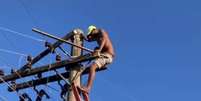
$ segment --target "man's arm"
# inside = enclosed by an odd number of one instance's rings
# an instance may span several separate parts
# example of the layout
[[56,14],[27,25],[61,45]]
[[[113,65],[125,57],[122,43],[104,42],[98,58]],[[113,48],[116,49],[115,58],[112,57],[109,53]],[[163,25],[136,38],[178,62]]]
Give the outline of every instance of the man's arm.
[[101,30],[101,36],[100,34],[101,38],[101,41],[100,46],[98,50],[100,52],[103,48],[106,42],[106,34],[105,36],[106,33],[105,32]]
[[100,49],[99,47],[98,51],[101,51],[103,48],[105,44],[106,41],[103,37],[100,45]]

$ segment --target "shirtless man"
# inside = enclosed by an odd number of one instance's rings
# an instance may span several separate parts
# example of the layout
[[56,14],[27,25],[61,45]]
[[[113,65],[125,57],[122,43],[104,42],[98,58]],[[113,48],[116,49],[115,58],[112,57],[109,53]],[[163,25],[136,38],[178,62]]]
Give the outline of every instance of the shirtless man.
[[106,66],[104,65],[110,64],[112,63],[114,56],[115,55],[113,46],[111,41],[109,37],[107,31],[106,33],[103,29],[99,29],[94,26],[89,26],[88,31],[87,40],[90,42],[96,41],[98,45],[98,47],[96,47],[93,54],[97,54],[102,55],[94,61],[90,68],[89,76],[88,78],[88,82],[86,86],[85,87],[81,87],[81,90],[87,93],[91,90],[92,85],[95,78],[96,70],[98,68],[103,68]]

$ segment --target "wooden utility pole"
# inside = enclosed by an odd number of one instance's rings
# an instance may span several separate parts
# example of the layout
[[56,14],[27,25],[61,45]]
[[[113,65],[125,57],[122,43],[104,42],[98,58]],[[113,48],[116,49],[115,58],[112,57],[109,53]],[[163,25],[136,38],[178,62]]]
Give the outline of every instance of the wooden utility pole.
[[[73,66],[70,71],[70,75],[69,80],[71,82],[75,82],[73,83],[77,86],[80,86],[81,82],[81,77],[76,78],[75,80],[74,76],[75,77],[77,73],[81,71],[81,67],[79,63],[78,63],[74,65]],[[83,33],[80,29],[76,29],[73,31],[74,33],[71,38],[72,43],[74,43],[74,44],[79,46],[83,46],[83,42],[84,36],[83,38]],[[75,57],[81,56],[83,51],[82,50],[82,49],[75,46],[72,46],[71,49],[71,54],[74,58]],[[72,89],[71,89],[68,95],[67,101],[76,101],[76,100],[72,91]]]

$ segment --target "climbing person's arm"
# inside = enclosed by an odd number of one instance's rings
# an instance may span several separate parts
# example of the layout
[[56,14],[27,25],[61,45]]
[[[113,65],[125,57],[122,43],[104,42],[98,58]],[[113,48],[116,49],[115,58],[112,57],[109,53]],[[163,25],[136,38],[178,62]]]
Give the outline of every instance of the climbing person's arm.
[[99,49],[97,51],[101,52],[106,42],[106,37],[107,37],[105,32],[101,30],[101,36],[100,34],[101,40],[101,41]]
[[101,51],[103,48],[105,44],[106,40],[104,37],[101,42],[100,47],[97,51],[101,52]]

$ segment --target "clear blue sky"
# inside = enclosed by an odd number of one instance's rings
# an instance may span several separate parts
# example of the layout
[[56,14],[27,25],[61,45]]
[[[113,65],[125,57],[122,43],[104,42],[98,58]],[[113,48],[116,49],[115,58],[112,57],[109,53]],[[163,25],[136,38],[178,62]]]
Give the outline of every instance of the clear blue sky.
[[[98,73],[90,96],[91,96],[92,101],[201,101],[201,38],[201,0],[115,0],[117,1],[111,0],[1,0],[0,7],[0,27],[8,28],[43,40],[49,40],[31,31],[31,27],[36,27],[48,32],[55,34],[53,35],[61,36],[75,28],[80,28],[86,31],[88,25],[93,24],[108,31],[116,49],[116,57],[113,64],[109,66],[109,70]],[[6,31],[0,30],[0,49],[6,49],[34,56],[41,51],[44,50],[43,43],[16,35]],[[10,65],[17,69],[19,65],[22,65],[25,59],[17,55],[13,55],[2,52],[0,52],[0,65],[7,73],[11,67],[6,66]],[[9,93],[5,84],[1,84],[0,89],[0,95],[4,96],[11,101],[17,101],[16,93]],[[58,92],[54,91],[49,88],[44,88],[51,92],[50,94],[54,99],[44,101],[57,101]],[[35,94],[31,89],[27,89],[20,92],[27,92],[32,93],[31,96],[35,98]],[[47,59],[41,60],[44,62],[52,62],[50,61],[53,56],[48,56]],[[58,85],[54,84],[49,84],[59,90]],[[92,48],[94,44],[87,43],[88,47]],[[42,86],[38,88],[43,88],[46,86]],[[27,78],[24,80],[28,80],[31,78]]]

